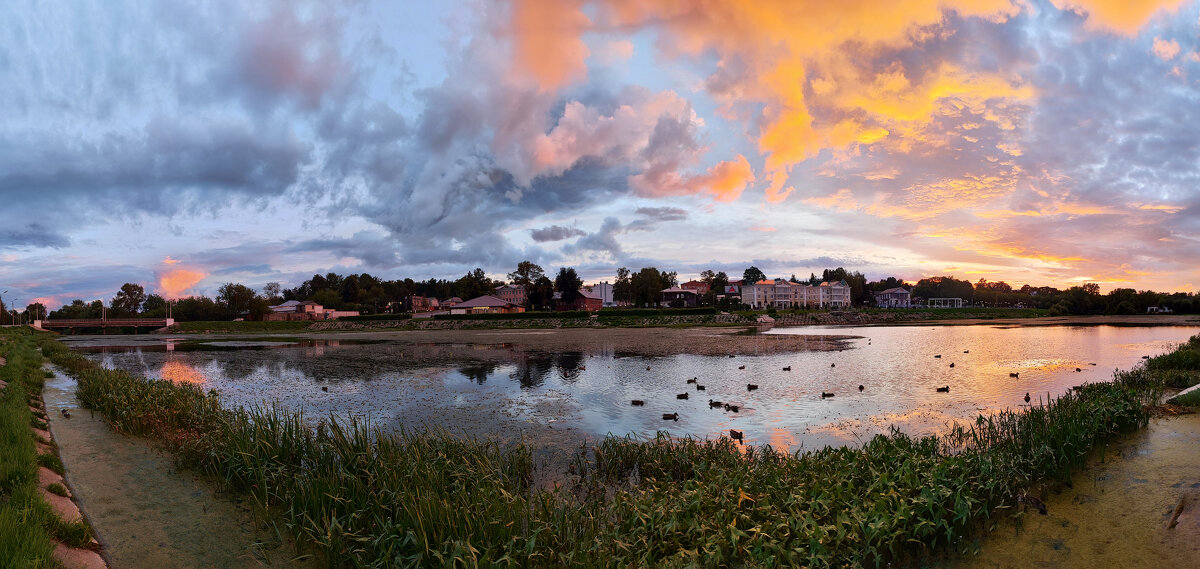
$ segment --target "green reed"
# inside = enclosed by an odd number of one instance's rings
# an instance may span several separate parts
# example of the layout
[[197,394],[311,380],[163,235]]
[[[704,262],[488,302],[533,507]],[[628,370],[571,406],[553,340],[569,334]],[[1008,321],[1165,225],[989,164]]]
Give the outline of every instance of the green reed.
[[46,338],[42,351],[79,378],[80,401],[104,415],[120,431],[165,440],[184,462],[221,478],[283,520],[304,547],[316,550],[333,567],[393,567],[447,565],[567,566],[800,565],[815,567],[870,567],[911,563],[941,549],[962,549],[989,518],[1013,513],[1017,495],[1043,479],[1065,478],[1097,444],[1148,423],[1145,405],[1158,400],[1163,383],[1142,366],[1107,383],[1090,384],[1025,409],[982,416],[941,436],[913,437],[895,430],[867,441],[861,448],[832,448],[787,454],[766,446],[741,448],[729,440],[672,439],[663,433],[650,440],[610,437],[579,453],[558,490],[534,487],[532,454],[526,446],[459,438],[437,431],[386,432],[355,419],[313,421],[273,408],[223,410],[215,393],[103,369]]
[[0,567],[57,567],[51,556],[54,546],[52,538],[71,546],[86,546],[92,539],[92,529],[84,522],[69,523],[60,519],[42,498],[38,489],[37,467],[41,464],[61,472],[61,463],[55,453],[38,454],[35,436],[30,429],[31,424],[39,423],[28,407],[39,400],[45,377],[41,368],[44,359],[37,353],[34,338],[27,329],[11,328],[0,331],[0,356],[8,361],[0,370],[0,379],[8,384],[0,396]]

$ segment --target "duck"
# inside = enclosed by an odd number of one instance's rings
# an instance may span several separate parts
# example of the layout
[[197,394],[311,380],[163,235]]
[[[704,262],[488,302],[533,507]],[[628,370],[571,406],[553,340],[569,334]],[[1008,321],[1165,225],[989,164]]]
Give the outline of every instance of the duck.
[[1144,355],[1143,354],[1142,359],[1148,359],[1151,357],[1148,355]]
[[686,382],[688,384],[693,384],[697,383],[698,379],[698,378],[687,379]]
[[864,391],[865,388],[864,385],[860,384],[858,387],[858,389],[860,392]]
[[952,361],[949,365],[950,368],[954,368],[955,366],[955,365]]
[[69,419],[71,418],[71,415],[68,409],[65,408],[61,410],[62,415],[66,418]]
[[938,354],[933,357],[937,358],[941,358],[943,356],[940,354]]
[[1010,378],[1019,378],[1019,372],[1010,372],[1009,375]]
[[949,392],[949,385],[942,387],[937,387],[936,390],[938,392]]
[[662,413],[662,418],[663,420],[667,420],[678,421],[679,417],[678,413],[676,412],[677,413],[663,414]]
[[782,368],[782,371],[791,371],[791,366],[787,366]]
[[1082,369],[1078,367],[1076,368],[1075,369],[1076,372],[1081,372],[1082,370]]
[[836,364],[835,363],[831,363],[831,368],[836,367]]
[[582,365],[579,365],[577,369],[581,371],[586,371],[586,366]]
[[744,370],[746,366],[744,365],[742,365],[737,368],[740,370]]
[[834,397],[835,394],[831,392],[823,392],[822,390],[821,397],[824,398],[829,398]]
[[1037,510],[1040,515],[1048,515],[1047,506],[1039,499],[1024,492],[1019,495],[1017,500],[1019,504],[1024,504]]
[[651,370],[651,368],[652,367],[648,366],[646,368],[647,371]]
[[721,407],[724,405],[722,402],[709,399],[708,403],[710,407],[715,408]]
[[645,402],[642,400],[632,400],[631,403],[632,406],[644,406]]
[[730,429],[729,434],[730,432],[730,438],[737,441],[744,441],[744,432]]
[[696,384],[696,390],[698,391],[702,391],[706,390],[706,387],[704,385]]
[[677,399],[685,400],[689,398],[689,397],[688,393],[680,393],[682,394],[677,394]]
[[968,354],[971,352],[968,350],[964,350],[963,352],[964,354]]
[[760,387],[756,384],[747,384],[746,387],[747,387],[747,391],[751,391],[756,390]]
[[328,387],[326,386],[322,386],[321,389],[324,392],[328,392]]
[[740,405],[736,405],[726,404],[724,406],[724,410],[736,413],[740,410]]
[[1024,401],[1027,403],[1028,403],[1032,400],[1031,399],[1029,392],[1027,392],[1024,397]]
[[729,354],[729,358],[733,358],[736,356],[733,354]]

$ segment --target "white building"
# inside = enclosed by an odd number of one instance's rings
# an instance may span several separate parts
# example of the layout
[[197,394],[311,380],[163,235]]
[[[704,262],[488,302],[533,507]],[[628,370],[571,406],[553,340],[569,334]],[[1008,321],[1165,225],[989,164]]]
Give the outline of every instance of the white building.
[[604,281],[597,284],[583,287],[584,290],[601,299],[603,307],[616,307],[613,297],[613,285]]
[[743,284],[741,288],[742,302],[756,308],[770,308],[785,309],[795,307],[838,308],[848,308],[851,304],[850,286],[844,281],[822,283],[818,286],[812,286],[801,283],[795,283],[784,279],[762,280],[752,284]]

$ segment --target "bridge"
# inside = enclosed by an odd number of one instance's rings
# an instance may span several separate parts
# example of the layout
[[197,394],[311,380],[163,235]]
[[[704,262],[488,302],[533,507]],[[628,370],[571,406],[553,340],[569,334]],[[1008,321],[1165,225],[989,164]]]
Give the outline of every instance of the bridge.
[[100,328],[104,333],[109,328],[134,328],[136,333],[137,328],[162,328],[174,324],[174,318],[103,318],[101,319],[70,319],[36,320],[32,323],[35,328],[50,329],[68,329],[72,331],[84,328]]

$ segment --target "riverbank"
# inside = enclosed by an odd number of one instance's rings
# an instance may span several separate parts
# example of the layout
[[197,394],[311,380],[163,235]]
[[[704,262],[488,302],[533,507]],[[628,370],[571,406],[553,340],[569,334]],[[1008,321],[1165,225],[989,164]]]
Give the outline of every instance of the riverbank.
[[1021,567],[1053,567],[1063,569],[1106,567],[1200,567],[1200,413],[1153,418],[1146,429],[1117,439],[1091,454],[1086,465],[1064,484],[1050,485],[1040,495],[1047,509],[1047,516],[1028,509],[1017,518],[1008,518],[982,542],[979,552],[946,560],[939,566],[961,569],[983,569]]
[[97,531],[97,536],[112,566],[120,568],[151,567],[218,567],[228,569],[268,567],[304,568],[317,566],[311,556],[297,555],[286,539],[286,530],[260,527],[263,519],[254,516],[250,504],[240,497],[217,491],[214,482],[193,472],[178,470],[174,458],[145,439],[123,436],[113,431],[103,417],[80,409],[74,394],[74,380],[59,374],[46,382],[44,397],[52,431],[72,487]]
[[73,487],[62,479],[64,472],[55,441],[47,430],[48,417],[41,396],[43,384],[42,355],[37,352],[33,335],[26,329],[7,329],[0,332],[0,567],[91,569],[103,569],[106,565],[99,553],[99,544],[94,541],[92,528],[82,515],[73,498]]
[[[486,563],[504,558],[530,566],[722,563],[772,559],[776,562],[849,564],[902,563],[943,548],[957,549],[978,524],[1011,508],[1020,491],[1043,477],[1068,475],[1094,444],[1146,423],[1144,376],[1085,386],[1045,405],[991,415],[942,437],[879,436],[856,449],[836,448],[794,455],[779,454],[764,447],[742,448],[730,439],[699,441],[607,439],[576,456],[564,478],[548,487],[537,486],[530,450],[526,445],[504,446],[415,430],[395,434],[361,425],[324,424],[312,433],[299,417],[276,411],[224,411],[216,397],[193,386],[139,380],[119,371],[106,371],[49,341],[42,346],[80,378],[81,398],[106,415],[121,432],[155,434],[183,460],[220,477],[294,523],[302,540],[335,559],[368,564],[398,555],[402,565],[451,560]],[[538,345],[536,334],[520,343]]]

